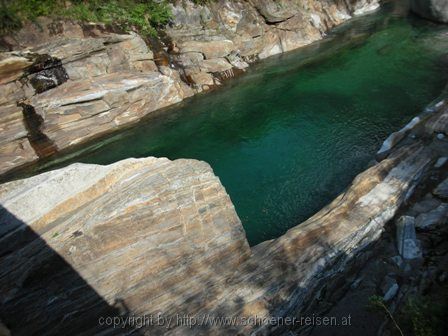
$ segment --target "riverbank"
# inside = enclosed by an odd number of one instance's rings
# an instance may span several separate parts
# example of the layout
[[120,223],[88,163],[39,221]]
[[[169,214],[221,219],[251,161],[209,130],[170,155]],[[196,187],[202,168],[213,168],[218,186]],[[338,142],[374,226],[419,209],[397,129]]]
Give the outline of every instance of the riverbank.
[[0,44],[3,50],[0,61],[1,86],[0,105],[0,123],[3,129],[0,140],[1,165],[0,174],[49,156],[67,148],[80,144],[138,120],[154,111],[221,84],[225,80],[246,69],[251,62],[291,50],[323,38],[328,30],[352,17],[377,7],[377,0],[350,2],[350,6],[338,1],[327,2],[307,1],[299,6],[292,1],[284,0],[279,8],[272,0],[252,1],[220,1],[199,5],[186,1],[176,1],[172,8],[173,16],[171,25],[161,32],[159,39],[144,40],[138,34],[124,34],[111,27],[99,24],[82,24],[68,20],[60,21],[43,18],[24,26],[20,31],[3,37]]

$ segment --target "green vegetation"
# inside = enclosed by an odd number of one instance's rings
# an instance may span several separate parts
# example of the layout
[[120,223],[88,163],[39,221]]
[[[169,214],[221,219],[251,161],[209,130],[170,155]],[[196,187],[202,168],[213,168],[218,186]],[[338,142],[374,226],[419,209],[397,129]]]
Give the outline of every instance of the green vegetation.
[[372,309],[375,309],[384,312],[389,319],[390,319],[401,336],[405,336],[404,335],[400,327],[390,311],[386,305],[382,297],[380,296],[374,295],[369,298],[369,304]]
[[2,0],[0,7],[0,34],[4,34],[21,27],[24,22],[29,21],[33,21],[40,16],[45,16],[57,18],[66,18],[78,20],[86,22],[99,22],[116,25],[127,31],[132,30],[137,31],[143,35],[154,35],[157,27],[167,24],[171,17],[171,12],[167,0],[156,1],[151,0],[73,0],[70,2],[63,0]]
[[417,296],[408,298],[404,310],[402,319],[409,325],[410,325],[414,336],[429,336],[444,335],[446,332],[446,314],[448,307],[447,287],[446,285],[441,288],[437,288],[431,296]]
[[431,322],[428,317],[427,313],[429,309],[428,304],[424,303],[425,302],[418,301],[414,298],[407,300],[406,310],[407,316],[410,318],[413,330],[415,336],[434,336],[435,334],[432,327]]

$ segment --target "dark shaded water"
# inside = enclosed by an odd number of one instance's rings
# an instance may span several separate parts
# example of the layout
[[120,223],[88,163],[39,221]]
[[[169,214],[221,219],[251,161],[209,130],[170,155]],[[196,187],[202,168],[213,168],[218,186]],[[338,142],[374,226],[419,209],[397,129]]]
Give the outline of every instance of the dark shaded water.
[[146,120],[133,127],[91,144],[80,151],[33,167],[34,172],[50,169],[76,161],[107,164],[129,157],[163,156],[171,159],[192,158],[203,160],[210,164],[231,196],[251,244],[279,236],[289,228],[300,223],[330,201],[350,183],[354,176],[365,168],[387,135],[405,124],[441,93],[448,76],[444,53],[448,50],[448,28],[434,25],[416,18],[394,14],[400,12],[398,7],[357,19],[338,29],[325,41],[306,48],[264,61],[250,69],[247,74],[228,83],[217,91],[196,97],[172,108],[159,117]]

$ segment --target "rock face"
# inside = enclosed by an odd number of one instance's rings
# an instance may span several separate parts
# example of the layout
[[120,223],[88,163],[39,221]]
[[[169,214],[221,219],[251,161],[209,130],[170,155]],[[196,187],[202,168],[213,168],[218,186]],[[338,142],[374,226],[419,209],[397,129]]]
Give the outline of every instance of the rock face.
[[[351,1],[347,2],[335,1],[317,1],[309,0],[305,1],[281,0],[232,1],[228,0],[214,1],[200,6],[188,1],[177,0],[172,6],[173,18],[172,26],[166,28],[166,32],[170,39],[174,52],[172,56],[176,63],[180,65],[196,90],[202,90],[210,86],[210,74],[222,73],[232,67],[236,70],[242,70],[252,61],[292,50],[322,38],[329,29],[353,16],[377,8],[378,0]],[[220,85],[220,76],[214,76],[214,85]],[[213,61],[218,58],[219,61],[202,63],[203,59]]]
[[84,24],[40,18],[12,35],[0,37],[0,49],[5,50],[0,56],[0,124],[6,131],[0,135],[0,175],[10,170],[73,145],[87,141],[119,126],[133,122],[157,109],[180,101],[197,93],[219,85],[225,80],[245,70],[251,62],[294,49],[322,38],[328,30],[354,16],[378,7],[378,0],[340,1],[336,0],[322,1],[265,0],[249,1],[218,0],[200,5],[187,0],[172,3],[173,20],[171,25],[166,27],[159,40],[145,40],[135,33],[123,34],[101,24]]
[[0,154],[1,158],[0,169],[0,174],[5,172],[8,170],[34,160],[38,158],[29,141],[28,134],[24,121],[22,109],[16,105],[13,104],[0,106]]
[[69,82],[55,89],[33,97],[27,102],[43,120],[40,130],[50,138],[60,150],[71,145],[85,141],[100,134],[107,132],[121,125],[136,121],[148,113],[160,108],[173,104],[182,100],[183,96],[181,89],[174,80],[157,72],[152,72],[144,74],[137,74],[122,72],[101,76],[91,79]]
[[414,12],[423,17],[427,19],[435,21],[444,23],[448,23],[448,2],[445,0],[411,0],[411,7]]
[[[323,287],[366,247],[380,236],[386,223],[394,217],[402,204],[410,199],[416,187],[439,157],[446,154],[447,149],[428,125],[435,124],[447,107],[443,104],[412,131],[420,135],[393,147],[387,157],[355,178],[351,186],[324,209],[277,239],[265,242],[249,249],[242,227],[228,196],[208,165],[194,160],[130,159],[107,166],[76,164],[59,170],[0,185],[0,201],[2,205],[0,233],[0,318],[13,335],[44,331],[48,334],[91,334],[103,331],[120,334],[133,332],[133,327],[143,327],[137,333],[172,335],[247,335],[255,332],[267,335],[282,331],[285,326],[269,324],[271,318],[301,316]],[[129,319],[136,316],[163,319],[163,323],[132,324]],[[104,316],[121,316],[119,330],[104,322]],[[392,301],[400,287],[393,285],[384,287],[386,298]],[[192,326],[181,319],[186,316],[192,321],[205,321]],[[232,324],[215,322],[220,318],[233,318]],[[421,205],[422,209],[433,209],[434,204]]]
[[1,268],[0,313],[1,319],[13,334],[94,334],[103,328],[98,322],[99,317],[122,312],[149,313],[173,311],[184,305],[195,307],[194,298],[199,295],[211,294],[214,286],[223,286],[226,279],[224,273],[235,269],[251,254],[243,230],[230,199],[208,165],[194,160],[130,159],[107,166],[75,164],[66,168],[0,186],[0,260]]
[[21,165],[52,154],[57,151],[73,144],[82,142],[110,131],[123,124],[136,121],[152,111],[177,102],[192,94],[191,89],[171,72],[167,75],[159,72],[153,58],[153,54],[141,37],[135,34],[125,35],[109,33],[93,37],[70,36],[62,35],[55,39],[39,45],[30,44],[29,48],[22,51],[4,53],[0,59],[0,83],[2,90],[0,96],[0,127],[2,131],[0,138],[0,151],[2,158],[0,165],[0,174]]

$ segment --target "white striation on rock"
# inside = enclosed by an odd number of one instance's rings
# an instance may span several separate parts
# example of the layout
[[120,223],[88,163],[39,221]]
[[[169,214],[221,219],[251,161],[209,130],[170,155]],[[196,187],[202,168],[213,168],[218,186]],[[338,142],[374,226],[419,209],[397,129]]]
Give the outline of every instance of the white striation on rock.
[[416,238],[415,225],[415,218],[410,216],[403,216],[399,218],[396,224],[397,229],[396,230],[397,247],[400,254],[403,258],[408,260],[413,259],[420,258],[421,254],[420,243]]

